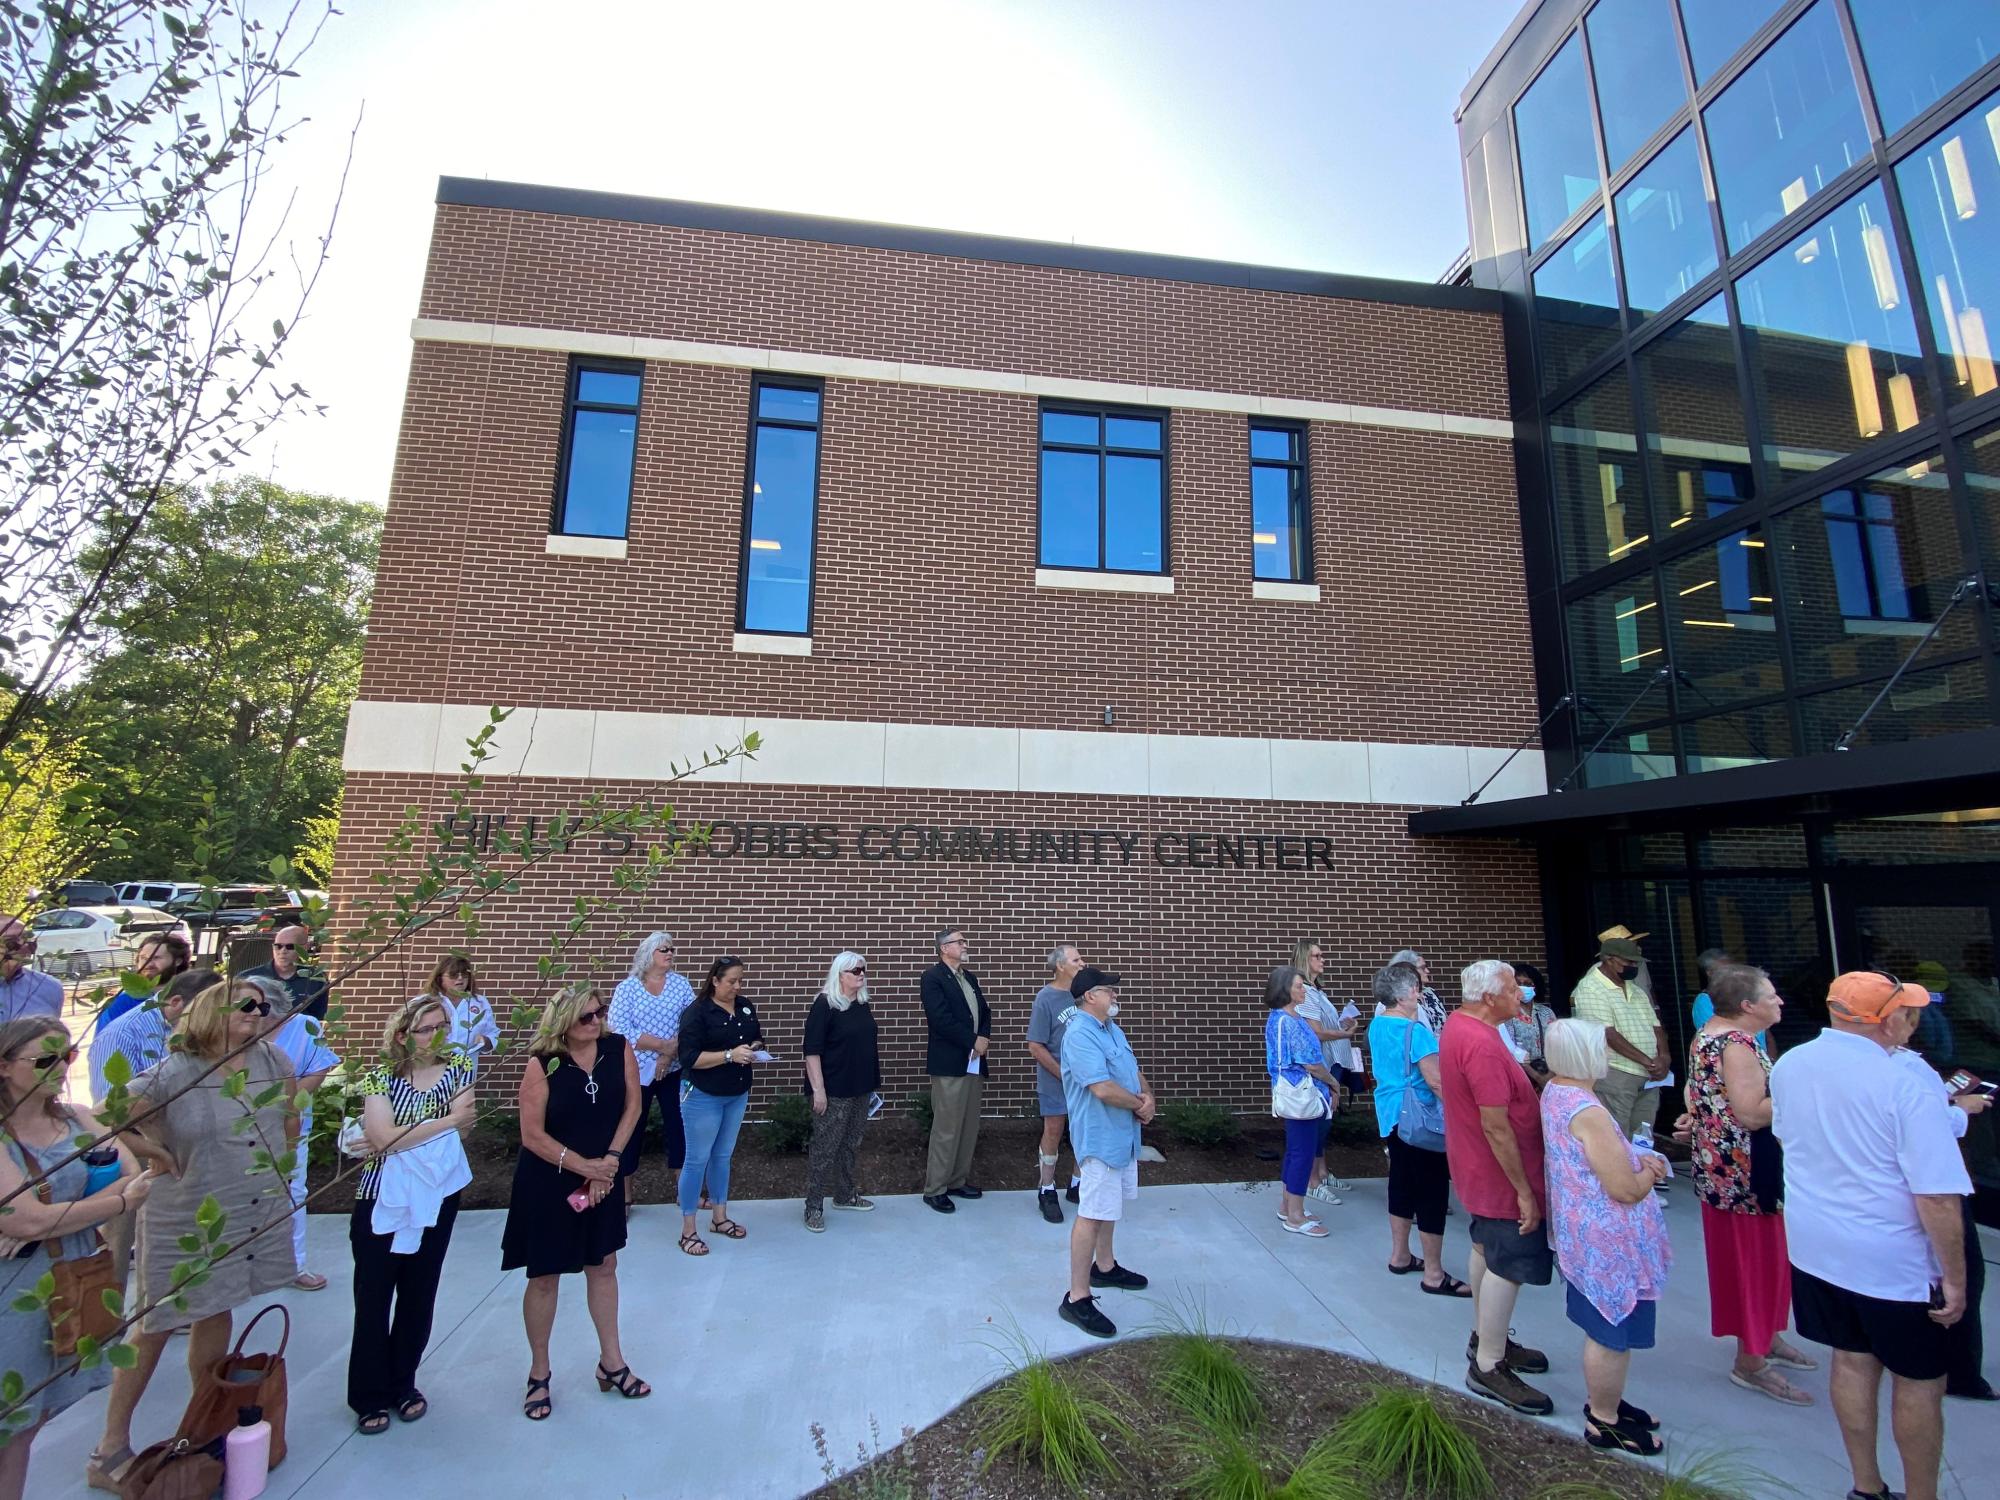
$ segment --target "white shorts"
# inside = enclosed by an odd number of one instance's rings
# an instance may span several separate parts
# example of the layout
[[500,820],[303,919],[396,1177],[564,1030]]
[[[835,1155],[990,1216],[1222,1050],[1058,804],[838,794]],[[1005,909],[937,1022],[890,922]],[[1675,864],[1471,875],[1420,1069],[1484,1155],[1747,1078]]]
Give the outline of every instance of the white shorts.
[[1078,1212],[1080,1217],[1098,1221],[1117,1222],[1122,1216],[1123,1203],[1136,1198],[1138,1184],[1137,1159],[1120,1168],[1112,1168],[1098,1158],[1086,1158],[1079,1163],[1079,1187]]

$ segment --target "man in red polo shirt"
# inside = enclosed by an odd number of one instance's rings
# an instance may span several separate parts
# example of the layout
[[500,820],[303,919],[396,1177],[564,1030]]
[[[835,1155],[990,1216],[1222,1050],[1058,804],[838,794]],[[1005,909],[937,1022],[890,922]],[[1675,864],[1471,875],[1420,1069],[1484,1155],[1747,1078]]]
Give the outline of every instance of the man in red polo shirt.
[[1512,968],[1502,961],[1486,960],[1469,965],[1461,975],[1463,1005],[1447,1018],[1439,1046],[1447,1154],[1453,1183],[1471,1216],[1470,1282],[1476,1327],[1468,1349],[1467,1388],[1518,1411],[1541,1416],[1553,1410],[1551,1398],[1519,1377],[1548,1370],[1546,1354],[1514,1343],[1507,1334],[1521,1285],[1548,1285],[1554,1263],[1545,1225],[1546,1195],[1539,1103],[1532,1083],[1503,1040],[1500,1028],[1521,1014],[1522,996]]

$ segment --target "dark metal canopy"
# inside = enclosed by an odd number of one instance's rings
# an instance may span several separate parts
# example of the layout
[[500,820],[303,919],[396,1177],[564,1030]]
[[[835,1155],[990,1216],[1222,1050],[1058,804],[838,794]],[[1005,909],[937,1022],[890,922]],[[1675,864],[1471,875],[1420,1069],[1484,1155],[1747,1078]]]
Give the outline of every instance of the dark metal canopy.
[[1670,827],[1786,821],[1808,815],[1875,816],[2000,802],[2000,727],[1910,742],[1830,752],[1711,772],[1416,812],[1407,819],[1412,836],[1551,836]]

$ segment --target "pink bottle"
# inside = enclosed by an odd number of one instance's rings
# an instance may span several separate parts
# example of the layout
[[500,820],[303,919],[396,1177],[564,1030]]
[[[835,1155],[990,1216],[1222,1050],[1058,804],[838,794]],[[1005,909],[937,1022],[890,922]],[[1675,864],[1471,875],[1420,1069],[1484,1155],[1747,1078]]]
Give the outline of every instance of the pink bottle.
[[239,1408],[238,1425],[225,1438],[223,1500],[253,1500],[264,1493],[267,1484],[272,1430],[270,1424],[263,1420],[262,1408],[255,1405]]

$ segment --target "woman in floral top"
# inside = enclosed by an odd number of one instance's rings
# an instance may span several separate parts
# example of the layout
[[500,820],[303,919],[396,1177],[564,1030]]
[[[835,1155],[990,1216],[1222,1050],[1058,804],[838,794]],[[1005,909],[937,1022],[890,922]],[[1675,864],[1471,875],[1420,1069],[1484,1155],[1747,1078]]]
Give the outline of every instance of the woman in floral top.
[[1811,1405],[1813,1396],[1788,1382],[1774,1366],[1810,1371],[1818,1365],[1778,1337],[1790,1319],[1790,1268],[1782,1213],[1775,1204],[1761,1206],[1752,1185],[1752,1133],[1770,1126],[1773,1113],[1768,1084],[1771,1063],[1760,1046],[1761,1035],[1779,1020],[1783,1004],[1764,970],[1740,965],[1720,965],[1711,970],[1709,991],[1716,1012],[1697,1034],[1691,1050],[1687,1095],[1692,1122],[1692,1163],[1701,1216],[1709,1277],[1712,1335],[1736,1338],[1737,1350],[1729,1380],[1788,1405]]
[[1555,1022],[1544,1037],[1550,1078],[1541,1096],[1550,1239],[1567,1286],[1567,1314],[1586,1334],[1583,1363],[1588,1398],[1584,1435],[1591,1446],[1650,1456],[1662,1452],[1657,1419],[1622,1399],[1632,1350],[1654,1347],[1657,1303],[1664,1290],[1672,1252],[1654,1188],[1668,1174],[1664,1157],[1635,1150],[1593,1091],[1609,1070],[1604,1023],[1569,1019]]
[[1282,1203],[1279,1214],[1285,1230],[1322,1240],[1329,1231],[1304,1208],[1313,1160],[1319,1145],[1319,1120],[1331,1111],[1332,1080],[1319,1039],[1301,1013],[1308,987],[1304,974],[1289,964],[1273,970],[1267,984],[1266,1000],[1268,1013],[1265,1035],[1267,1070],[1274,1084],[1281,1081],[1296,1086],[1310,1077],[1321,1099],[1321,1115],[1310,1120],[1285,1119],[1286,1147],[1281,1169]]

